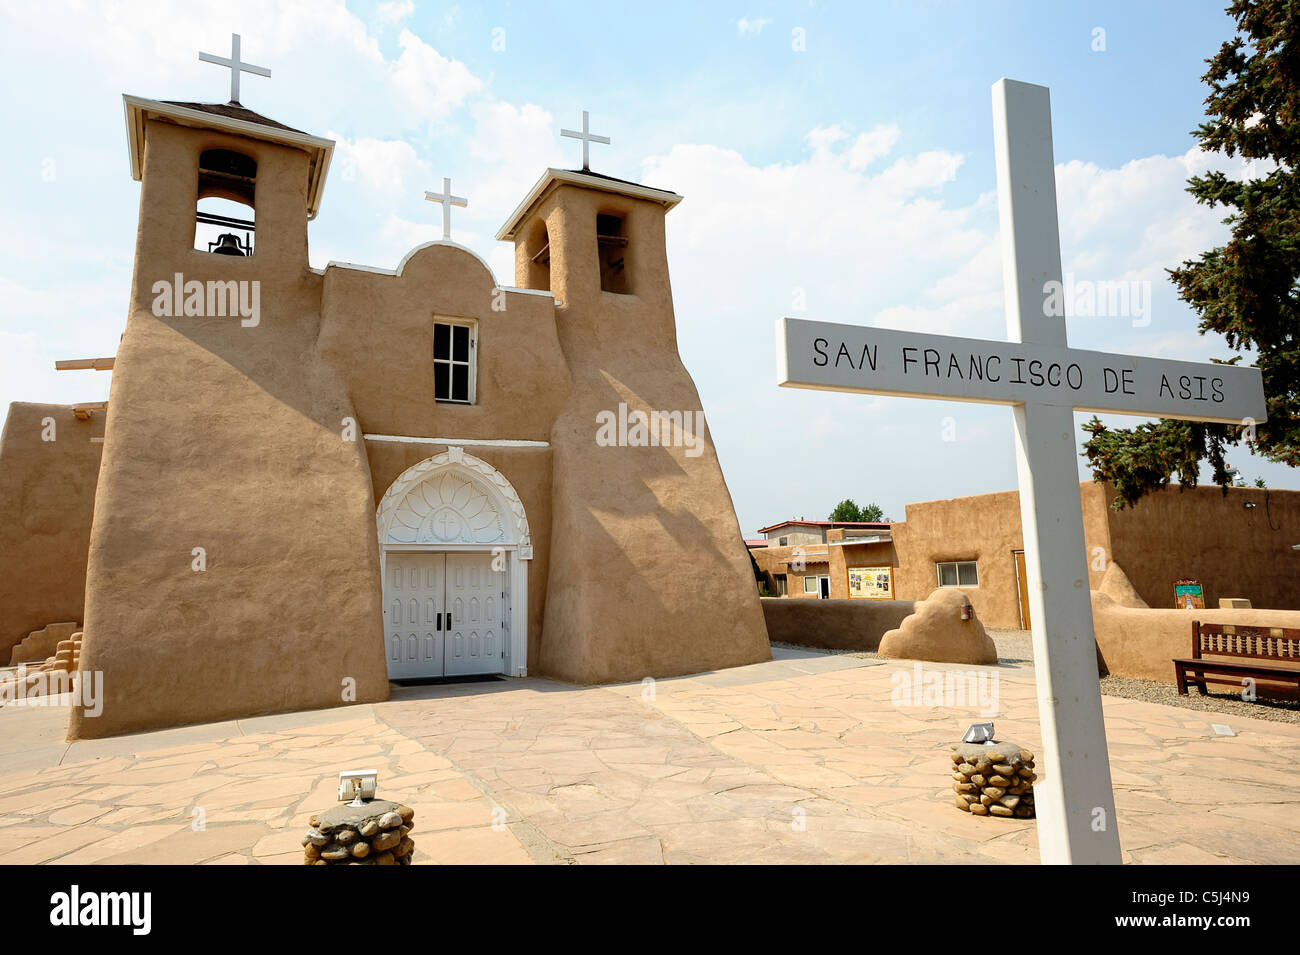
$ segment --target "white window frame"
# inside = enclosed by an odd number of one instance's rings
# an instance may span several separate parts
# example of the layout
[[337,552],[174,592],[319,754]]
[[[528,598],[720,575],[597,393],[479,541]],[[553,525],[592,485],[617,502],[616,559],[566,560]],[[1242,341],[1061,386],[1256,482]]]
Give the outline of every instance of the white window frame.
[[[955,589],[978,589],[979,585],[978,562],[973,560],[964,560],[936,562],[936,573],[937,583],[940,588]],[[967,565],[973,570],[975,583],[971,584],[961,584],[961,570],[963,565]],[[951,566],[957,582],[952,584],[943,583],[942,569],[947,566]]]
[[[806,575],[803,577],[804,585],[804,594],[815,594],[820,600],[821,596],[821,583],[824,579],[829,583],[829,575]],[[808,581],[813,581],[814,585],[810,590]]]
[[[436,403],[460,405],[476,405],[477,351],[477,320],[435,315],[433,320],[434,326],[445,325],[449,327],[448,341],[450,353],[447,359],[440,359],[434,352],[435,378],[434,398]],[[451,370],[457,366],[467,366],[468,371],[467,401],[453,398],[438,398],[436,390],[436,367],[439,363],[447,366],[449,387],[455,385]],[[468,328],[469,340],[469,357],[467,362],[454,360],[454,330],[455,326]],[[431,344],[432,349],[437,346]]]

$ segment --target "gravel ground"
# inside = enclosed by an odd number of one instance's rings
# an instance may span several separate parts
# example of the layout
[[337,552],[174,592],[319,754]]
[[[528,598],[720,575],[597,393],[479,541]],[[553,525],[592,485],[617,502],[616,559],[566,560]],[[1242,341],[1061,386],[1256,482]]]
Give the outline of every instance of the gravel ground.
[[[1242,717],[1300,724],[1300,701],[1260,698],[1253,702],[1243,701],[1238,694],[1212,688],[1207,695],[1201,696],[1195,688],[1190,688],[1187,696],[1179,696],[1175,684],[1107,675],[1100,680],[1101,692],[1105,695]],[[1031,632],[1017,629],[985,628],[996,644],[1001,664],[1032,665]],[[848,654],[865,659],[879,659],[875,652],[824,649],[774,642],[773,646],[833,654]]]
[[1260,698],[1253,702],[1243,701],[1239,695],[1212,688],[1207,695],[1201,696],[1196,688],[1192,687],[1186,696],[1179,696],[1175,684],[1113,676],[1106,676],[1100,682],[1102,694],[1107,695],[1241,717],[1291,723],[1300,723],[1300,701]]

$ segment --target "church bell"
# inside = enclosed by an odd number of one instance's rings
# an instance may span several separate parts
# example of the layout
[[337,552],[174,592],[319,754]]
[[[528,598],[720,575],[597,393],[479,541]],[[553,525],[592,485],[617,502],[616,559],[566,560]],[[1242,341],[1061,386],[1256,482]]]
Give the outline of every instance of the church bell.
[[229,233],[219,235],[213,254],[218,254],[238,256],[242,256],[246,254],[241,247],[239,239],[235,234]]

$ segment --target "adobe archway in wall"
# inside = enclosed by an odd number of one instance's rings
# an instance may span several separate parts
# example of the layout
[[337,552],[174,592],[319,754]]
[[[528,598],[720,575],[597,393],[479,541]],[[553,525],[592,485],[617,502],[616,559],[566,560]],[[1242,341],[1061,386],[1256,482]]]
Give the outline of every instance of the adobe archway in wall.
[[385,609],[391,605],[389,559],[392,554],[491,554],[495,568],[504,571],[506,606],[501,616],[505,631],[503,672],[514,677],[527,675],[527,619],[528,569],[533,552],[525,508],[510,481],[490,464],[454,446],[407,469],[389,487],[380,502],[376,515]]

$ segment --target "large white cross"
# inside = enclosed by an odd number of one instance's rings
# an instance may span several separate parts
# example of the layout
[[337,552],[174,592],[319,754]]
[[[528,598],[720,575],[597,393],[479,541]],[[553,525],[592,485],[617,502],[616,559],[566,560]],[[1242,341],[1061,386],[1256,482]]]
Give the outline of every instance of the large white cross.
[[270,78],[272,74],[270,69],[242,62],[240,58],[240,50],[241,40],[239,34],[232,34],[232,52],[230,58],[225,58],[212,54],[200,52],[199,57],[201,61],[229,68],[231,72],[231,92],[230,103],[239,104],[240,100],[240,72],[246,72]]
[[467,198],[458,197],[451,194],[451,179],[444,177],[443,182],[443,191],[439,193],[425,191],[424,199],[442,204],[443,236],[444,240],[450,240],[450,206],[467,207]]
[[584,171],[589,171],[589,144],[593,142],[603,144],[610,144],[610,138],[589,133],[589,112],[585,110],[582,113],[582,131],[575,131],[561,128],[561,136],[582,140],[582,167]]
[[789,319],[777,321],[778,384],[787,387],[1005,404],[1014,408],[1019,486],[1045,775],[1035,788],[1041,860],[1046,863],[1117,863],[1121,862],[1097,671],[1077,465],[1078,451],[1073,412],[1079,410],[1240,424],[1265,421],[1265,403],[1260,372],[1255,368],[1143,358],[1071,349],[1067,342],[1065,318],[1046,306],[1047,291],[1062,279],[1048,88],[1004,79],[993,86],[995,141],[1008,343]]

